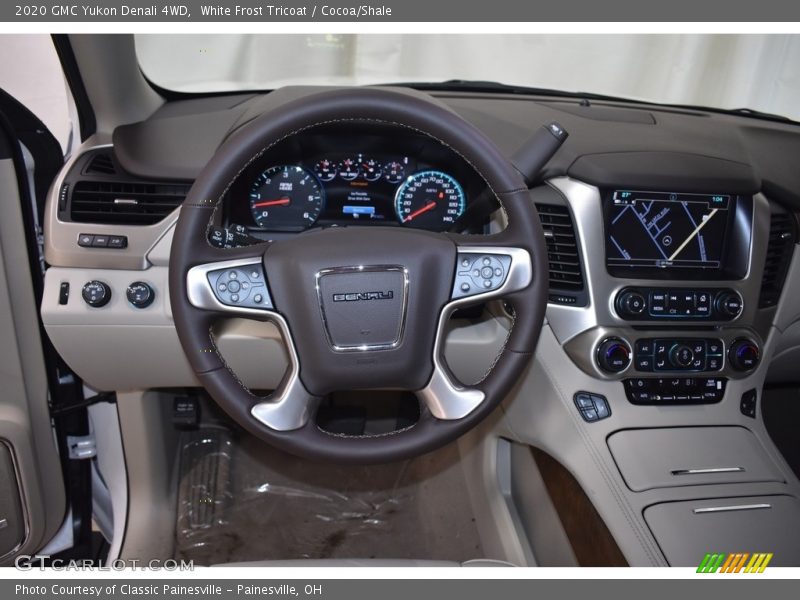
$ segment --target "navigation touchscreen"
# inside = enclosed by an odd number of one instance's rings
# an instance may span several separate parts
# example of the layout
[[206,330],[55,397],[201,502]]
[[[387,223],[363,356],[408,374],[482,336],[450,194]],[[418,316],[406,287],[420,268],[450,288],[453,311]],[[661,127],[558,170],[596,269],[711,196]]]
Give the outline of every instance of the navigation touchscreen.
[[607,267],[612,268],[706,269],[717,270],[722,268],[726,237],[734,202],[730,195],[712,195],[618,190],[613,192],[606,216],[606,231]]

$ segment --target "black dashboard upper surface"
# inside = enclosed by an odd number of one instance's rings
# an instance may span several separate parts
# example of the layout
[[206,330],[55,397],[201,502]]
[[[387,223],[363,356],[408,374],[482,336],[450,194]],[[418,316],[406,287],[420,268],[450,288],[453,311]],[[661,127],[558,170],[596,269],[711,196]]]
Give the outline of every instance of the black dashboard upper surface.
[[[570,138],[542,171],[541,179],[565,175],[602,187],[648,187],[687,192],[714,193],[723,188],[729,193],[747,195],[762,191],[786,205],[800,207],[800,169],[796,169],[796,158],[800,153],[800,127],[794,124],[759,120],[742,116],[615,102],[580,102],[580,98],[570,99],[453,92],[432,94],[435,100],[458,113],[487,134],[509,157],[541,124],[556,120],[570,132]],[[113,137],[115,152],[123,168],[133,175],[154,179],[193,180],[225,138],[233,131],[274,106],[326,88],[290,87],[263,94],[236,95],[168,102],[146,121],[117,127]],[[412,90],[403,90],[410,94],[420,94]]]

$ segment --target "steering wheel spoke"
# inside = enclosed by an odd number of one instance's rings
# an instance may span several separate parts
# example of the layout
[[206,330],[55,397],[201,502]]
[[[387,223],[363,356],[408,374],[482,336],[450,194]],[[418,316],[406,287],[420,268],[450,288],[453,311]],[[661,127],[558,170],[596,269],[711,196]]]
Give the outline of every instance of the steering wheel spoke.
[[279,386],[271,395],[252,406],[250,412],[254,419],[273,430],[278,431],[290,431],[299,429],[306,426],[315,413],[320,399],[308,391],[300,379],[299,374],[300,368],[299,361],[293,340],[287,324],[282,316],[275,314],[271,320],[278,326],[286,346],[289,360],[289,366]]
[[455,381],[444,361],[442,347],[448,321],[453,312],[462,306],[505,296],[523,290],[532,282],[532,265],[530,255],[527,250],[514,247],[463,244],[458,246],[455,276],[450,302],[443,307],[438,323],[433,352],[433,373],[427,385],[417,392],[417,396],[435,418],[442,420],[456,420],[464,418],[476,409],[485,399],[485,393],[479,389],[463,386]]

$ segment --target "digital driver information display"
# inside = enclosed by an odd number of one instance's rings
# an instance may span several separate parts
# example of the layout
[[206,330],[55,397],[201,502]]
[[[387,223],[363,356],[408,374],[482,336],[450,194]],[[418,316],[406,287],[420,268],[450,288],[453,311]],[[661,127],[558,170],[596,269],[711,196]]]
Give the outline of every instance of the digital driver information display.
[[693,268],[720,269],[732,198],[727,195],[714,195],[616,190],[613,194],[606,224],[607,245],[607,263],[609,267]]

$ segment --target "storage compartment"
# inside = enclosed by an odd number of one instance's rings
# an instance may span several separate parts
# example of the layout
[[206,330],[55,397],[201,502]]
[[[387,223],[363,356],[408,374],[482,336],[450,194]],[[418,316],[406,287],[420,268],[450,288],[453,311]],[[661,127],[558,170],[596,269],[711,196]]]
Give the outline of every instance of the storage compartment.
[[785,480],[777,467],[767,455],[756,438],[748,429],[741,427],[692,427],[630,430],[620,431],[608,437],[608,447],[628,487],[633,491],[638,492],[655,488],[730,483],[777,481],[781,482]]
[[0,441],[0,556],[4,556],[15,550],[23,543],[25,534],[25,526],[24,522],[18,482],[11,452],[5,441]]
[[793,496],[778,495],[772,496],[730,498],[664,503],[653,505],[645,509],[643,516],[671,566],[697,567],[706,553],[773,553],[769,566],[800,566],[800,501]]

